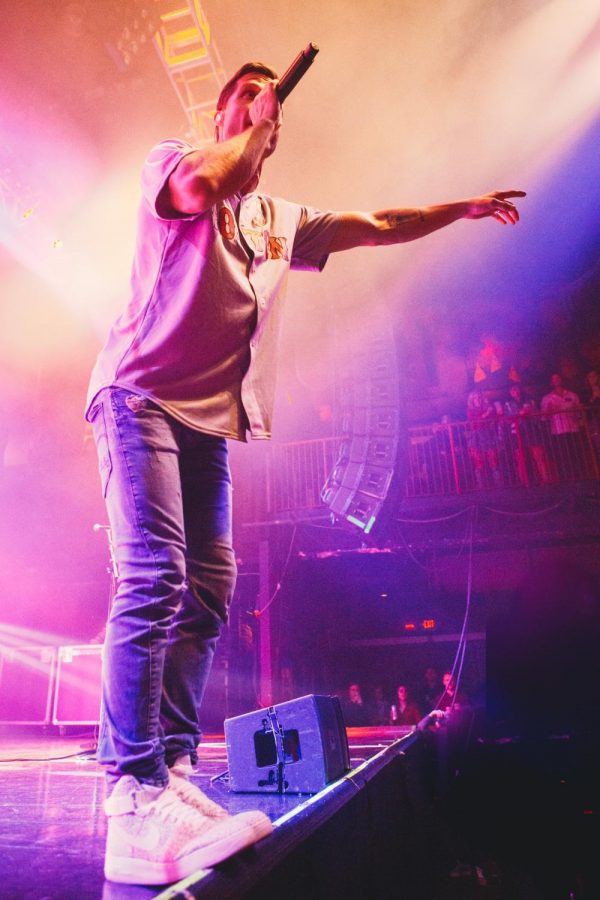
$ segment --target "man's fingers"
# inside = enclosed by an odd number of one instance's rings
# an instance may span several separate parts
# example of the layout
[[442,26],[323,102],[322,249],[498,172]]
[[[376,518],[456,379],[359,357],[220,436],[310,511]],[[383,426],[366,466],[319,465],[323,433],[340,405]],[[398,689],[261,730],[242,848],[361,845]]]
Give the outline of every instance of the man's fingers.
[[519,214],[517,209],[514,206],[510,205],[502,209],[502,213],[505,215],[505,220],[513,224],[519,221]]
[[471,201],[471,210],[468,218],[478,218],[493,217],[503,224],[516,224],[520,218],[518,210],[515,204],[508,198],[522,197],[526,196],[526,192],[514,190],[508,191],[494,191],[482,196],[475,198]]
[[509,209],[505,208],[495,209],[492,213],[492,215],[495,219],[503,224],[515,224],[518,220],[518,216],[514,212]]
[[507,199],[513,197],[523,197],[527,196],[526,192],[522,191],[514,190],[508,191],[498,191],[494,193],[494,196],[499,199]]
[[277,125],[281,125],[282,113],[281,105],[276,93],[276,81],[267,81],[253,100],[251,107],[251,117],[253,122],[263,118],[272,119]]
[[494,210],[493,215],[505,224],[509,223],[516,224],[519,220],[519,214],[516,206],[507,200],[502,200],[496,197],[495,204],[498,204]]

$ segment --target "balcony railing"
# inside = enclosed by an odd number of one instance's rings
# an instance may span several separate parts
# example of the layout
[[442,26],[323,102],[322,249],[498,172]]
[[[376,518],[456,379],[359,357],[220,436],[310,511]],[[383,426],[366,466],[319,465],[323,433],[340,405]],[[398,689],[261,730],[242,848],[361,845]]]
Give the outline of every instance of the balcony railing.
[[[600,422],[597,411],[583,408],[574,413],[545,415],[539,413],[514,417],[502,416],[474,422],[439,423],[408,428],[404,440],[404,454],[400,450],[397,471],[402,483],[401,494],[408,498],[448,496],[509,489],[524,489],[600,478]],[[271,443],[263,459],[264,470],[255,472],[248,490],[243,489],[244,479],[238,479],[238,502],[242,504],[241,517],[246,522],[273,521],[280,517],[299,516],[320,510],[327,511],[320,498],[320,491],[338,459],[341,438],[331,438],[287,443]]]
[[574,412],[545,415],[538,413],[514,417],[502,416],[477,421],[437,424],[409,429],[405,497],[453,495],[485,490],[520,488],[599,478],[600,425],[590,410],[582,409]]

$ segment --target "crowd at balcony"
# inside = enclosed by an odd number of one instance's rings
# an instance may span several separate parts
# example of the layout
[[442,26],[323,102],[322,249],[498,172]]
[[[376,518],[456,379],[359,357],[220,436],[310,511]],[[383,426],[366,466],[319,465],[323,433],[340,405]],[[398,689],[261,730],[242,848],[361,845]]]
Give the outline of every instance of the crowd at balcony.
[[538,399],[532,389],[524,388],[519,381],[512,382],[503,394],[486,391],[477,385],[468,393],[464,420],[455,422],[444,416],[441,422],[410,428],[406,483],[406,495],[415,496],[499,489],[507,487],[527,487],[599,478],[600,457],[600,376],[593,370],[587,374],[585,395],[581,396],[564,384],[562,376],[556,373],[551,376],[549,390]]
[[[489,381],[476,383],[463,399],[463,414],[455,407],[453,417],[442,415],[437,421],[414,425],[400,431],[396,469],[401,495],[410,498],[467,495],[487,491],[535,489],[561,484],[600,479],[600,376],[597,370],[588,371],[582,386],[574,390],[563,374],[553,373],[546,385],[537,387],[508,376],[503,386],[487,387]],[[246,514],[250,520],[261,521],[267,516],[292,511],[322,508],[321,488],[339,460],[340,437],[330,436],[292,442],[272,442],[266,479],[252,481],[253,494],[246,499]]]

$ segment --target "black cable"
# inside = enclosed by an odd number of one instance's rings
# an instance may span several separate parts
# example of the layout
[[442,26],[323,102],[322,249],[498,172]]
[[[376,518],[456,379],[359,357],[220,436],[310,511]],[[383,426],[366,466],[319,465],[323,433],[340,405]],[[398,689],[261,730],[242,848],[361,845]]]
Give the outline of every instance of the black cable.
[[43,762],[58,761],[75,758],[83,755],[88,751],[80,750],[74,753],[66,755],[53,757],[20,758],[16,758],[0,759],[0,764],[27,762]]

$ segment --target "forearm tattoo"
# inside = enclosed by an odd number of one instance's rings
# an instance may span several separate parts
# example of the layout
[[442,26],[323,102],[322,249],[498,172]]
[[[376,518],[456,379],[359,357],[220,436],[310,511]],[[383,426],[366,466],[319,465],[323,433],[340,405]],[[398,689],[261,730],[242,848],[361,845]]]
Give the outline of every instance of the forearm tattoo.
[[421,209],[415,209],[402,212],[391,212],[385,214],[385,219],[391,228],[395,228],[407,222],[418,220],[423,223],[425,222],[425,217]]

